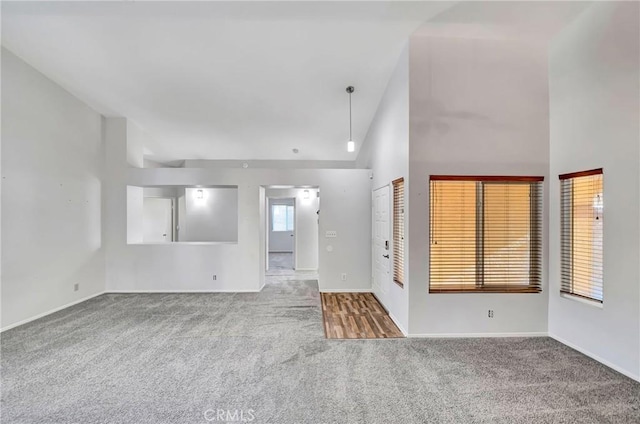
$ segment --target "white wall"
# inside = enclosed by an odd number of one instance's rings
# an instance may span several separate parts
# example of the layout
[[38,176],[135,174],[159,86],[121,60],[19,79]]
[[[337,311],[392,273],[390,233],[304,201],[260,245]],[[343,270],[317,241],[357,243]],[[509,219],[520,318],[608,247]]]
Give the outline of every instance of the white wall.
[[[101,234],[101,181],[102,165],[101,116],[8,51],[2,48],[2,246],[2,329],[104,291],[104,257]],[[74,284],[79,284],[79,290],[74,292]]]
[[[217,188],[185,188],[185,199],[186,203],[185,212],[186,227],[182,234],[180,241],[227,242],[237,242],[238,236],[238,188]],[[197,193],[202,190],[202,199],[197,198]]]
[[321,160],[217,160],[195,159],[186,159],[182,166],[188,168],[242,168],[246,164],[247,168],[268,169],[352,169],[357,167],[355,161]]
[[[317,188],[296,188],[294,189],[270,189],[266,190],[266,196],[272,199],[283,199],[290,198],[294,199],[295,207],[295,253],[294,258],[295,262],[294,266],[296,270],[318,270],[319,220],[318,210],[320,206]],[[305,191],[309,191],[309,199],[304,199]],[[270,242],[273,234],[271,231],[269,238]]]
[[144,214],[144,187],[127,186],[127,243],[144,243],[144,224],[143,220]]
[[[229,291],[258,290],[264,282],[266,247],[260,232],[264,223],[262,196],[263,186],[278,185],[310,185],[321,188],[322,206],[320,217],[320,231],[337,230],[338,238],[321,238],[319,256],[320,289],[325,290],[370,290],[370,201],[368,171],[356,169],[306,169],[302,170],[278,169],[157,168],[153,169],[131,168],[126,163],[127,149],[131,147],[124,129],[128,124],[119,118],[105,119],[107,143],[109,208],[104,231],[109,234],[107,257],[107,291]],[[238,244],[212,243],[170,243],[158,245],[127,245],[126,240],[126,185],[145,186],[238,186]],[[340,273],[347,273],[348,281],[341,281]]]
[[[320,207],[317,189],[299,189],[296,195],[296,212],[295,223],[296,227],[295,244],[295,270],[318,270],[319,224],[319,215],[317,212]],[[309,190],[309,199],[305,199],[305,190]]]
[[[410,44],[410,134],[409,157],[409,218],[406,232],[410,235],[408,248],[409,274],[409,334],[434,335],[547,333],[547,300],[548,292],[546,263],[543,269],[543,292],[538,294],[428,294],[429,259],[429,211],[428,194],[429,174],[481,175],[524,175],[547,176],[549,155],[547,65],[546,50],[517,41],[426,37],[412,37]],[[486,316],[489,309],[495,310],[495,317],[490,319]],[[543,240],[549,239],[547,225],[543,229]],[[544,245],[543,258],[548,253]]]
[[[408,187],[409,141],[409,55],[407,46],[401,54],[370,127],[358,157],[357,162],[358,166],[371,169],[373,175],[372,188],[376,189],[389,184],[394,180],[401,177],[405,178],[405,187]],[[408,327],[408,292],[409,276],[408,261],[405,261],[405,276],[406,280],[404,289],[391,282],[389,291],[385,294],[376,292],[377,296],[397,322],[405,331]],[[405,224],[409,221],[408,198],[405,198]],[[405,235],[405,253],[410,235],[408,231]]]
[[[551,45],[549,60],[551,163],[550,231],[552,235],[550,246],[549,334],[554,337],[598,359],[636,379],[640,379],[640,273],[637,262],[640,254],[639,237],[640,208],[638,195],[640,188],[639,136],[640,132],[639,38],[639,4],[635,2],[623,3],[595,3],[558,36]],[[560,297],[559,189],[558,174],[585,170],[604,167],[604,301],[602,309]]]

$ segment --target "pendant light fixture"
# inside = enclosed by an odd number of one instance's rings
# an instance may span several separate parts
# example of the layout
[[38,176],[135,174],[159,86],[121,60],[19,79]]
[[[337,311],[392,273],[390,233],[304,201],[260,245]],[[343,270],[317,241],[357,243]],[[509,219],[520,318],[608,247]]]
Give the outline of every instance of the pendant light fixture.
[[352,109],[351,96],[352,94],[355,90],[353,86],[349,86],[345,89],[349,96],[349,139],[347,143],[347,151],[351,153],[355,151],[355,143],[352,138]]

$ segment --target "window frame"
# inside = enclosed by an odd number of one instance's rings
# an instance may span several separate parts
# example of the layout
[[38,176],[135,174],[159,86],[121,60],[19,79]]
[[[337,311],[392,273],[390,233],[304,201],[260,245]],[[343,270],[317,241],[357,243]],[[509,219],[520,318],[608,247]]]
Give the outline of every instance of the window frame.
[[[405,274],[404,271],[404,256],[405,248],[404,244],[405,236],[405,189],[404,178],[402,177],[392,181],[392,216],[393,220],[392,225],[393,259],[393,281],[402,288],[404,287]],[[398,200],[401,195],[401,202],[399,205]]]
[[[563,297],[571,298],[601,307],[604,302],[604,176],[603,167],[589,170],[563,174],[559,174],[560,186],[560,294]],[[599,244],[599,251],[591,253],[591,258],[587,259],[581,256],[580,263],[588,261],[590,266],[600,267],[599,281],[576,281],[574,268],[576,244],[574,237],[575,233],[575,198],[574,187],[576,179],[585,177],[596,177],[600,178],[602,211],[596,214],[596,219],[600,220],[599,227],[599,234],[590,234]],[[600,298],[577,292],[580,290],[576,286],[588,287],[591,292],[600,292]],[[594,257],[600,259],[595,264],[591,263]],[[591,248],[598,247],[598,243],[591,243]],[[572,204],[566,205],[567,200]],[[587,193],[593,197],[592,192]],[[592,268],[589,272],[594,272]],[[570,182],[571,186],[567,187]]]
[[[295,208],[293,205],[278,203],[273,203],[271,206],[271,232],[291,232],[295,231]],[[285,218],[284,219],[285,229],[276,229],[274,218],[275,216],[274,209],[277,207],[284,207]],[[289,216],[289,210],[293,211],[291,215],[293,217],[290,223]],[[289,223],[293,224],[289,229]]]
[[[428,291],[432,294],[463,293],[542,293],[542,239],[543,213],[542,209],[544,176],[478,176],[456,175],[429,175],[429,236],[430,240],[429,259],[429,276]],[[530,218],[529,241],[530,261],[529,285],[511,283],[484,285],[484,279],[486,272],[484,265],[486,254],[484,249],[485,233],[484,201],[477,196],[484,198],[484,183],[526,184],[530,185]],[[481,212],[475,216],[474,232],[476,236],[476,255],[481,251],[482,256],[476,256],[475,263],[476,276],[474,285],[463,283],[449,287],[444,284],[432,284],[433,261],[431,244],[433,239],[434,203],[433,183],[439,181],[454,181],[483,183],[475,187],[481,187],[480,191],[476,190],[476,194],[474,198],[476,209],[480,208]],[[531,267],[535,267],[535,275],[531,272]]]

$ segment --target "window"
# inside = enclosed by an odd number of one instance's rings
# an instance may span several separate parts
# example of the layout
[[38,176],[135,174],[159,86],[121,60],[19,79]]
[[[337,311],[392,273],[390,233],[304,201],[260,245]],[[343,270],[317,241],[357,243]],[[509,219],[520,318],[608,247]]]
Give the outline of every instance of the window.
[[290,205],[272,205],[272,228],[274,232],[283,231],[294,231],[294,207]]
[[404,281],[404,194],[404,178],[400,178],[392,182],[393,190],[393,274],[393,279],[399,286],[403,287]]
[[602,168],[578,173],[560,175],[561,189],[561,292],[590,299],[601,303],[603,299],[603,178]]
[[464,292],[534,293],[541,292],[541,238],[542,202],[541,197],[543,177],[479,177],[457,176],[430,176],[430,254],[429,293]]

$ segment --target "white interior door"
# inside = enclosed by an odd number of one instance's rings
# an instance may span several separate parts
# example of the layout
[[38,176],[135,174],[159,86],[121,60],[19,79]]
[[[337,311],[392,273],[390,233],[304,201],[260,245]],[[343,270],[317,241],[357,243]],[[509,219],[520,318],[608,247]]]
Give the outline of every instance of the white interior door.
[[173,241],[173,217],[172,200],[168,198],[144,198],[143,202],[144,224],[143,242],[169,242]]
[[295,198],[289,198],[285,199],[270,199],[270,221],[269,248],[269,252],[294,252],[295,242]]
[[390,232],[389,213],[389,187],[386,186],[374,191],[372,200],[373,208],[373,244],[372,248],[373,260],[373,289],[376,296],[380,297],[383,302],[389,290],[390,280],[390,245],[389,236]]

